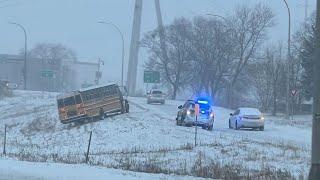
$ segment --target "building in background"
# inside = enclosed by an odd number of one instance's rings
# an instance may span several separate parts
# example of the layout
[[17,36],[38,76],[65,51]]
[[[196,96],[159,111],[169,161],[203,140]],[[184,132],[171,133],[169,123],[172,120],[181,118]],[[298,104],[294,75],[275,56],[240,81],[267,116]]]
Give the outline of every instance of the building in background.
[[101,73],[99,69],[99,63],[86,62],[74,61],[76,62],[72,62],[69,66],[75,75],[73,79],[74,81],[74,88],[77,89],[87,87],[96,84],[96,81],[98,73],[97,74],[98,70],[100,72],[99,74],[101,77],[100,73]]
[[[96,73],[98,69],[99,64],[97,63],[82,62],[76,61],[68,61],[64,62],[63,60],[57,61],[37,59],[38,58],[28,58],[27,63],[27,90],[44,91],[50,91],[54,92],[67,91],[77,89],[86,84],[90,85],[95,83],[96,77]],[[18,55],[14,55],[0,54],[0,79],[7,80],[11,82],[20,85],[18,89],[22,89],[24,85],[23,71],[24,61],[23,57]]]

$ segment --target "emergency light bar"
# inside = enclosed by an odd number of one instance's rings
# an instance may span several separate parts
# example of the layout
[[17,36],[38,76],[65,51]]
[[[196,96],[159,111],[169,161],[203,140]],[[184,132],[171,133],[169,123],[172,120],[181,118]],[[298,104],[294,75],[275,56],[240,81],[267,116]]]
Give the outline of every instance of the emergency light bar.
[[203,104],[208,104],[208,101],[199,100],[198,103]]

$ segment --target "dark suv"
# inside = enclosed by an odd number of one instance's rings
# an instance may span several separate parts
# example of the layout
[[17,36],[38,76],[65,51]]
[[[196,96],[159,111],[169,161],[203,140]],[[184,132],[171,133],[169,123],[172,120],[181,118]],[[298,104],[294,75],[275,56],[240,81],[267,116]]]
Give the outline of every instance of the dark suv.
[[[211,131],[213,129],[214,117],[212,107],[208,101],[200,100],[199,101],[187,100],[184,105],[180,105],[178,108],[179,108],[176,119],[176,124],[179,126],[183,125],[187,126],[191,126],[195,125],[200,126],[204,129],[207,129]],[[199,117],[196,119],[195,105],[199,103]]]

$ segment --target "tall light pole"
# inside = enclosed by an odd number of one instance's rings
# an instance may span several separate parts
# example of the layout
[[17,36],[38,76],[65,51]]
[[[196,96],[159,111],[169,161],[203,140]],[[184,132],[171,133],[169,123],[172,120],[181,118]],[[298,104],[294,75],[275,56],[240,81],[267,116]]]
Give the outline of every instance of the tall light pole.
[[313,100],[314,98],[313,105],[313,118],[312,139],[312,163],[310,171],[309,178],[311,180],[319,180],[320,178],[320,0],[317,0],[316,25],[316,42],[315,57],[313,61],[313,77],[314,87]]
[[24,76],[24,90],[28,89],[27,88],[27,34],[25,28],[20,24],[13,22],[9,22],[9,24],[15,25],[22,29],[24,33],[25,41],[24,56],[24,68],[23,72]]
[[137,72],[138,70],[139,52],[140,33],[141,29],[142,11],[143,5],[143,0],[135,0],[132,31],[129,57],[128,68],[127,79],[127,83],[128,91],[129,95],[134,96],[136,92]]
[[286,91],[286,118],[289,118],[289,114],[290,108],[289,108],[290,90],[290,78],[289,74],[291,62],[290,58],[291,54],[290,48],[291,46],[291,15],[289,6],[287,2],[287,0],[283,0],[284,4],[285,3],[288,13],[288,40],[287,61],[287,65],[286,67],[287,71],[286,75],[287,74]]
[[220,18],[227,22],[229,21],[224,17],[219,15],[213,14],[208,13],[208,14],[205,15],[210,16],[211,16]]
[[122,40],[122,58],[121,73],[121,85],[123,88],[124,84],[124,77],[123,79],[124,75],[124,52],[125,47],[124,47],[125,45],[123,33],[121,32],[120,28],[111,22],[101,21],[97,22],[101,24],[111,25],[111,27],[115,28],[120,35]]

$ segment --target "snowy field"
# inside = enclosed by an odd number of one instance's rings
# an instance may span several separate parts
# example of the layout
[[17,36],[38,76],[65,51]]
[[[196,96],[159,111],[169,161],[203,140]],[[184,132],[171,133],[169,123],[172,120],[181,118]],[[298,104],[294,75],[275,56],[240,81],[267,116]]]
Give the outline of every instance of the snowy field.
[[[296,177],[301,176],[306,177],[310,167],[311,131],[311,116],[297,116],[294,121],[284,120],[280,117],[266,116],[266,122],[265,131],[242,130],[238,131],[228,129],[228,118],[232,110],[216,107],[215,111],[216,119],[212,133],[199,128],[198,141],[200,146],[194,147],[194,127],[182,127],[174,125],[178,106],[184,103],[180,101],[169,101],[164,105],[148,105],[145,98],[130,98],[130,113],[112,117],[99,121],[83,125],[64,125],[59,122],[55,99],[56,93],[30,92],[16,91],[14,97],[4,99],[0,101],[0,133],[3,138],[5,124],[8,128],[7,137],[6,158],[35,162],[81,164],[85,164],[85,157],[90,131],[93,132],[92,141],[89,159],[89,164],[97,166],[99,173],[102,168],[111,168],[150,173],[158,173],[207,177],[212,177],[205,174],[209,171],[216,178],[225,178],[224,174],[232,172],[237,174],[256,173],[262,170],[266,173],[277,171],[284,176],[291,174]],[[85,165],[73,165],[81,171],[88,167]],[[8,160],[2,159],[0,163],[0,174],[4,172],[1,165]],[[109,172],[123,174],[118,171],[108,169]],[[4,143],[2,138],[0,138],[0,144]],[[154,178],[161,178],[161,176],[154,176]],[[221,169],[227,172],[221,173]],[[171,176],[162,176],[166,178]]]
[[22,162],[11,160],[6,159],[0,161],[0,173],[1,175],[0,180],[10,180],[14,179],[29,180],[44,180],[42,179],[51,180],[103,180],[107,179],[118,180],[155,180],[157,179],[162,180],[166,179],[187,180],[195,179],[194,177],[157,174],[138,173],[122,170],[108,169],[100,167],[94,167],[86,165],[72,165],[53,163],[44,163]]

